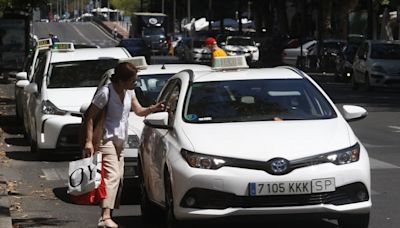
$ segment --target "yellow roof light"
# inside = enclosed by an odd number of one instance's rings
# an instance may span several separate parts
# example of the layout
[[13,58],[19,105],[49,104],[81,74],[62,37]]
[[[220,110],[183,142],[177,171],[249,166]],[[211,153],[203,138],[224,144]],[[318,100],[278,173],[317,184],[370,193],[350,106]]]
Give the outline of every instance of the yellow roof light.
[[119,63],[126,62],[132,63],[132,64],[136,66],[136,68],[140,70],[145,69],[147,69],[147,65],[148,67],[146,60],[144,56],[136,56],[134,57],[119,59]]
[[237,56],[215,57],[212,65],[213,70],[227,70],[242,69],[249,68],[249,66],[248,66],[244,55],[239,55]]
[[69,42],[55,42],[52,47],[53,50],[60,51],[73,51],[75,50],[74,47],[73,43]]
[[53,44],[51,39],[49,38],[47,39],[39,39],[37,42],[37,49],[49,48]]

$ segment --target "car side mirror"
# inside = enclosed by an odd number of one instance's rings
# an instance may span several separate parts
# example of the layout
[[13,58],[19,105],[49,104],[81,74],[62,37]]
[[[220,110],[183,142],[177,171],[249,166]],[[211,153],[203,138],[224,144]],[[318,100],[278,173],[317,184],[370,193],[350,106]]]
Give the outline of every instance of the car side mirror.
[[221,42],[221,44],[220,42],[221,46],[225,46],[226,44],[226,42]]
[[257,47],[260,47],[260,43],[255,43],[256,48]]
[[37,94],[38,92],[38,88],[37,84],[33,82],[34,83],[31,83],[24,87],[24,91],[31,94]]
[[27,80],[27,72],[18,72],[16,75],[16,80],[19,80],[17,81],[22,80]]
[[172,126],[168,125],[168,112],[156,112],[158,113],[153,113],[148,115],[144,121],[144,123],[145,125],[153,128],[164,129],[172,129]]
[[359,120],[365,118],[368,114],[368,112],[363,107],[351,105],[343,105],[343,115],[346,120],[350,122],[350,121],[354,121]]
[[16,87],[24,89],[22,88],[25,88],[25,86],[29,85],[30,82],[27,80],[18,80],[16,83]]

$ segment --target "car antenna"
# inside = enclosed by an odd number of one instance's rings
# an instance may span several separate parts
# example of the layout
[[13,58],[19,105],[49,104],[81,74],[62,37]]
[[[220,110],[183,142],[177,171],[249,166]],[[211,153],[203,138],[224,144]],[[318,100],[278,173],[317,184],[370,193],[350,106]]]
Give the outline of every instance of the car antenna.
[[165,65],[164,62],[161,68],[163,70],[167,69],[165,67]]

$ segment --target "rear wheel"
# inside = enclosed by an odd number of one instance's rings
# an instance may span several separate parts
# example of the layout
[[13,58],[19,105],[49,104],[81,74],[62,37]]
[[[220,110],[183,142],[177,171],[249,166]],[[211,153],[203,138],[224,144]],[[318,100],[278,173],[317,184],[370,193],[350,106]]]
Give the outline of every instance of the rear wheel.
[[357,83],[355,78],[354,75],[351,77],[352,90],[354,90],[354,91],[359,89],[359,84]]
[[361,214],[347,215],[338,219],[339,228],[368,228],[369,223],[370,215],[369,213],[365,214]]

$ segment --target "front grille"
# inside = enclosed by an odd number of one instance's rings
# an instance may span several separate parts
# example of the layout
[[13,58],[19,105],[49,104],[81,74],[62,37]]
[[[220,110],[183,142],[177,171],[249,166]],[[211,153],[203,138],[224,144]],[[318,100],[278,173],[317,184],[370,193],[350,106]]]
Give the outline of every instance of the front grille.
[[[229,193],[219,191],[197,188],[191,189],[183,196],[180,206],[188,208],[211,209],[242,208],[267,207],[305,206],[310,205],[325,204],[342,205],[370,200],[366,187],[361,183],[354,183],[336,188],[336,191],[332,192],[315,194],[293,195],[267,196],[239,196]],[[186,201],[192,201],[187,198],[194,198],[195,202],[193,205],[189,206]],[[365,193],[361,200],[359,194],[360,192]]]
[[65,125],[60,132],[57,143],[57,148],[79,148],[79,140],[80,124],[75,124],[71,125]]

